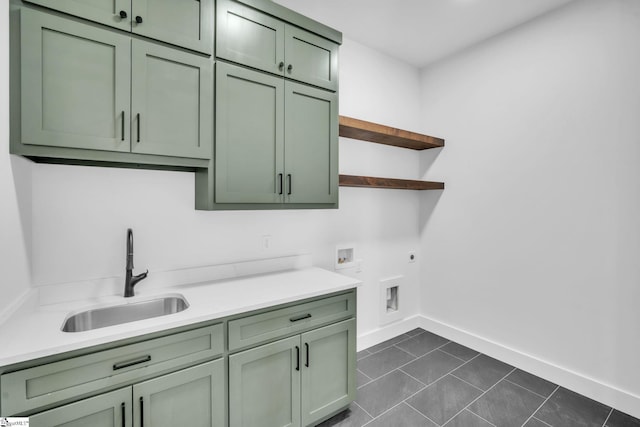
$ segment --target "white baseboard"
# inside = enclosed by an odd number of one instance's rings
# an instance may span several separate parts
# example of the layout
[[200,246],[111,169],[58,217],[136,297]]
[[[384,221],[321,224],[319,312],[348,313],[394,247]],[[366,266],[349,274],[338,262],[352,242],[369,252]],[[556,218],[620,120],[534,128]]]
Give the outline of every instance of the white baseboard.
[[416,326],[442,336],[448,339],[483,353],[571,390],[612,407],[640,419],[640,397],[611,385],[525,353],[458,328],[453,326],[425,316],[418,315]]
[[357,350],[360,351],[367,348],[412,330],[420,326],[421,316],[415,314],[414,316],[391,323],[379,328],[361,335],[357,336]]

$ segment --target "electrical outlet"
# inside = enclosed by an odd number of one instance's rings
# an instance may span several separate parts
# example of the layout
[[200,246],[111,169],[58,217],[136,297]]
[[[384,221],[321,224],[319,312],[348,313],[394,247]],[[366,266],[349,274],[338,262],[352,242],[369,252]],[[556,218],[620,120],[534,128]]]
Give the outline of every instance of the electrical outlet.
[[409,263],[413,263],[415,262],[417,257],[416,258],[416,253],[412,251],[411,250],[408,254],[408,261]]

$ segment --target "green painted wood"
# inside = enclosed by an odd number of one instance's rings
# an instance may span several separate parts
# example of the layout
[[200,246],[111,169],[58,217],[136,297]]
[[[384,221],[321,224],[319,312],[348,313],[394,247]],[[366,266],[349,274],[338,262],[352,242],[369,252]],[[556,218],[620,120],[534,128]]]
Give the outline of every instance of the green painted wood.
[[252,426],[269,427],[300,427],[300,371],[296,369],[298,362],[296,347],[300,349],[300,336],[295,336],[229,356],[229,415],[230,427],[248,427]]
[[290,78],[334,91],[338,91],[338,44],[297,27],[287,24],[285,32],[286,69],[285,76]]
[[259,0],[235,0],[238,2],[254,8],[285,21],[310,31],[341,45],[342,42],[342,33],[336,30],[318,22],[271,1]]
[[287,176],[286,185],[286,203],[338,203],[338,94],[287,81],[285,87],[285,104],[286,108],[285,125],[285,168]]
[[[132,33],[138,34],[208,54],[212,55],[214,44],[214,0],[193,0],[187,1],[165,0],[131,0]],[[136,17],[142,18],[142,23],[137,23]]]
[[284,110],[284,79],[229,64],[218,62],[216,66],[216,133],[215,156],[215,203],[276,203],[281,201],[279,174],[283,174]]
[[119,34],[37,11],[22,8],[21,13],[21,134],[23,144],[119,151],[129,151],[130,65],[130,38]]
[[137,384],[133,385],[133,427],[172,427],[177,426],[210,427],[225,427],[226,390],[225,385],[225,366],[223,358]]
[[132,40],[132,71],[131,130],[132,152],[208,159],[213,156],[213,60],[140,40]]
[[[37,4],[106,25],[127,31],[131,31],[131,21],[130,16],[131,0],[25,0],[26,2]],[[124,19],[120,15],[120,11],[124,11],[127,15]]]
[[[34,427],[49,427],[53,426],[62,427],[125,427],[131,425],[132,410],[131,401],[131,387],[126,388],[103,394],[36,414],[29,417],[29,426]],[[124,414],[124,424],[121,422]]]
[[[224,350],[224,335],[222,323],[210,326],[108,350],[67,359],[5,374],[0,377],[1,405],[4,415],[16,414],[50,405],[103,389],[129,383],[143,376],[161,373],[220,355]],[[149,355],[150,361],[115,370],[113,365],[138,359]]]
[[356,393],[356,320],[354,318],[302,334],[303,361],[302,378],[302,398],[301,405],[303,426],[309,426],[351,403],[355,399]]
[[350,317],[355,315],[355,292],[348,293],[321,299],[284,308],[271,310],[228,321],[229,350],[232,351],[282,337],[287,335],[323,325]]
[[284,40],[285,32],[285,23],[273,17],[234,1],[228,0],[217,0],[216,48],[216,56],[225,59],[261,70],[280,75],[284,74],[285,60]]

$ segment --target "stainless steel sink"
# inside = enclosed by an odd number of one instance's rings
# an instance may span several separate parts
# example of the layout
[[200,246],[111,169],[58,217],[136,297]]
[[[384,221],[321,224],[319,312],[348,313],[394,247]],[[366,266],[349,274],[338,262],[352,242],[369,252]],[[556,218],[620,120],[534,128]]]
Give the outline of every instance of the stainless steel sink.
[[66,319],[62,327],[62,331],[67,332],[80,332],[141,320],[162,316],[180,312],[189,307],[188,301],[179,295],[172,295],[152,299],[93,309],[77,313],[70,316]]

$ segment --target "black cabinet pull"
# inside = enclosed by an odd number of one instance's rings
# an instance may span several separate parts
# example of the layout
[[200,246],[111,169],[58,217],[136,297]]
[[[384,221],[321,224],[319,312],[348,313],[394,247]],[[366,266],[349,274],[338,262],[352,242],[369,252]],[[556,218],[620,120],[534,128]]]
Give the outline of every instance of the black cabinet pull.
[[300,369],[300,350],[299,346],[295,346],[296,350],[296,371],[299,371]]
[[137,113],[137,141],[139,144],[140,140],[140,126],[141,128],[140,121],[140,113]]
[[309,368],[309,358],[310,360],[309,351],[310,351],[309,344],[307,343],[305,343],[306,356],[305,367]]
[[124,141],[125,139],[125,111],[122,111],[121,120],[121,128],[122,126],[121,133],[121,141]]
[[310,318],[313,316],[309,313],[306,314],[290,318],[290,322],[295,322]]
[[291,195],[292,193],[292,175],[290,174],[287,175],[288,181],[288,195]]
[[121,404],[121,421],[122,427],[125,427],[126,420],[125,407],[126,407],[124,402],[122,403]]
[[126,11],[122,10],[119,13],[120,18],[122,19],[126,19],[127,17],[128,16]]
[[278,194],[282,195],[283,193],[283,174],[281,173],[278,174],[279,184],[279,192]]
[[291,64],[289,64],[287,68],[287,70],[290,74],[291,73],[293,69],[293,65]]
[[136,15],[135,20],[137,24],[141,24],[143,21],[142,17],[141,16],[137,16]]
[[144,427],[144,406],[143,397],[141,396],[139,400],[140,410],[140,426],[143,427]]
[[278,65],[279,70],[282,71],[284,70],[284,66],[285,64],[282,60]]
[[135,359],[123,362],[115,363],[113,366],[113,370],[117,370],[132,366],[143,363],[151,361],[151,355],[147,355],[142,357]]

